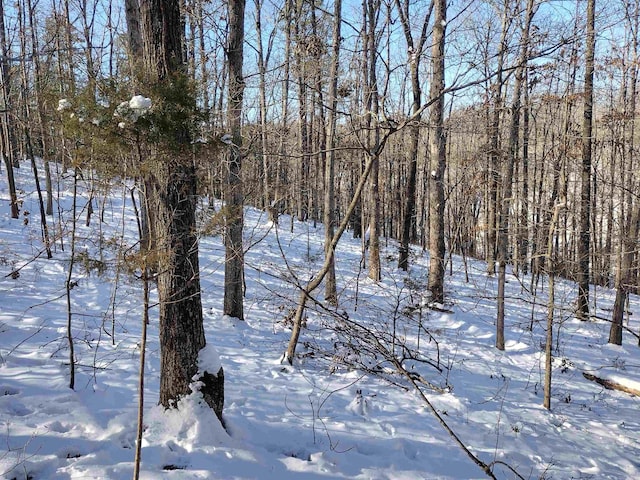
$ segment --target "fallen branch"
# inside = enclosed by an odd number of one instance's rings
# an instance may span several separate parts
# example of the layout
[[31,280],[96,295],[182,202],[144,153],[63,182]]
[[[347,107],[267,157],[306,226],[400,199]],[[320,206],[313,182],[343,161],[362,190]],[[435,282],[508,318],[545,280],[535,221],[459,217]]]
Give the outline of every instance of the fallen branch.
[[587,372],[583,372],[583,376],[588,380],[595,382],[610,390],[616,390],[621,391],[627,393],[631,395],[640,396],[640,390],[630,387],[624,385],[615,381],[608,379],[601,378]]
[[487,464],[474,454],[457,435],[447,423],[429,400],[417,383],[409,371],[408,371],[400,364],[396,364],[397,369],[412,385],[416,392],[438,421],[451,437],[454,441],[479,468],[490,478],[495,480],[497,478],[492,470],[492,466],[498,463],[505,466],[511,470],[518,479],[525,480],[517,471],[507,464],[503,462],[494,462]]

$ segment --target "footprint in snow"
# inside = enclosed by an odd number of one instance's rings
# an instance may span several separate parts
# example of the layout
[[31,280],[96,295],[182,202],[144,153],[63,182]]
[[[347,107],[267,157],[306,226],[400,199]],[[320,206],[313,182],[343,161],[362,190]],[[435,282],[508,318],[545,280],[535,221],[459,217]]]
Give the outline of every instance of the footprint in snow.
[[16,388],[6,386],[8,387],[0,387],[0,393],[1,391],[3,396],[9,396],[18,395],[21,391]]

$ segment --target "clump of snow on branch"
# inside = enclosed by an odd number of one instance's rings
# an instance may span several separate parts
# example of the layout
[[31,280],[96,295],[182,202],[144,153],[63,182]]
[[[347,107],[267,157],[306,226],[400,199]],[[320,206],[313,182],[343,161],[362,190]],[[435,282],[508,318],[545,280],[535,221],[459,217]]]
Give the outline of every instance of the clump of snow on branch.
[[128,101],[121,102],[116,108],[114,113],[114,117],[124,119],[117,125],[121,128],[125,128],[127,122],[134,123],[141,117],[148,113],[152,105],[151,99],[140,95],[135,95]]
[[145,97],[141,95],[133,96],[129,102],[129,107],[133,110],[140,113],[142,115],[148,112],[152,105],[152,102],[150,98]]
[[64,111],[70,109],[72,106],[71,102],[67,99],[60,99],[58,102],[57,112],[58,111]]

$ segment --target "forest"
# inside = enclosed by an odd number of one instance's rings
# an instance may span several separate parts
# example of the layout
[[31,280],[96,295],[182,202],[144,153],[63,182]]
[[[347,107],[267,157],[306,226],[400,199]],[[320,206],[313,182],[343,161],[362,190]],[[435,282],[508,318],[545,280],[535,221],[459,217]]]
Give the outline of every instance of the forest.
[[[491,380],[506,376],[498,366],[510,352],[526,351],[511,364],[538,370],[537,404],[552,413],[554,399],[571,403],[569,391],[554,392],[554,377],[571,371],[590,388],[627,398],[611,410],[624,412],[640,392],[634,379],[640,328],[632,323],[640,286],[640,193],[635,126],[640,40],[640,0],[360,0],[225,0],[15,0],[0,0],[0,153],[0,256],[3,330],[0,362],[6,367],[31,335],[20,322],[28,313],[56,301],[56,337],[33,345],[58,345],[53,352],[68,390],[79,391],[78,380],[99,385],[98,377],[135,344],[140,370],[122,398],[138,405],[115,423],[137,423],[137,432],[127,432],[134,479],[145,477],[145,446],[145,405],[158,404],[168,411],[200,409],[187,398],[197,393],[218,418],[215,435],[193,438],[173,452],[220,439],[251,427],[227,409],[229,392],[257,379],[232,380],[236,375],[254,375],[231,358],[261,350],[258,332],[271,322],[279,340],[263,354],[278,358],[274,378],[304,370],[304,379],[346,371],[402,389],[430,412],[471,469],[428,469],[394,475],[391,467],[372,477],[364,465],[360,471],[334,470],[335,478],[464,478],[481,473],[494,478],[625,478],[640,470],[637,463],[591,471],[545,458],[534,464],[515,455],[499,456],[500,415],[492,461],[462,440],[431,396],[452,394],[456,368],[468,375],[455,358],[462,342],[457,321],[471,322],[473,297],[490,344],[469,346],[468,359],[487,348],[499,363],[486,362]],[[25,441],[0,456],[2,478],[75,478],[79,471],[45,462],[29,471]],[[604,362],[623,375],[605,375],[579,347],[582,368],[563,348],[580,336],[597,345]],[[314,448],[277,445],[277,453],[314,463],[312,479],[323,477]],[[272,478],[235,464],[214,474],[181,478]],[[162,460],[161,471],[182,470],[206,461],[183,455]],[[233,338],[246,323],[247,347],[232,355],[231,340],[210,339],[218,330]],[[85,295],[87,284],[95,286],[96,329],[87,325]],[[331,430],[319,413],[329,396],[310,399],[314,429]],[[370,415],[360,386],[347,410],[363,418]],[[134,313],[142,322],[129,332],[117,319]],[[18,408],[7,400],[7,416],[28,416],[29,405]],[[97,478],[130,478],[130,472],[102,470]],[[26,389],[7,381],[6,399]],[[67,459],[87,457],[89,450],[66,451]],[[277,478],[295,478],[301,467],[289,468]],[[98,361],[100,349],[112,349],[113,359]],[[508,435],[521,433],[522,423],[514,422]],[[155,426],[162,424],[162,411],[155,409]],[[623,445],[639,445],[635,432]],[[60,287],[49,292],[43,278]],[[329,451],[337,452],[328,432]]]

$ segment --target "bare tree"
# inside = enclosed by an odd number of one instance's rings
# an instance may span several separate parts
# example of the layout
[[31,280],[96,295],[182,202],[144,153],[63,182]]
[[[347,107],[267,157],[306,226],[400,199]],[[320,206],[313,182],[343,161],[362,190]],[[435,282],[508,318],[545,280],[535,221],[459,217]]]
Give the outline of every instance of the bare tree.
[[[640,203],[630,192],[636,190],[638,184],[636,179],[629,186],[627,194],[623,187],[624,208],[620,208],[619,219],[620,225],[624,226],[624,232],[620,232],[618,255],[618,265],[615,280],[616,295],[612,315],[612,319],[609,336],[609,343],[621,345],[624,314],[633,282],[633,262],[638,235],[640,216]],[[635,139],[636,123],[635,119],[637,107],[636,102],[638,75],[638,30],[640,23],[638,12],[638,0],[625,4],[627,25],[632,35],[630,49],[631,60],[629,68],[629,87],[625,88],[623,97],[625,113],[624,118],[628,119],[625,123],[628,131],[627,137],[623,140],[626,145],[626,156],[631,160],[635,154]]]
[[592,201],[591,192],[592,170],[593,92],[595,45],[595,0],[587,0],[587,18],[585,64],[584,99],[582,135],[582,163],[580,209],[580,234],[578,244],[578,293],[576,313],[581,320],[587,320],[589,316],[590,254],[591,236],[591,213]]
[[4,0],[0,0],[0,79],[2,99],[2,106],[0,124],[1,131],[0,140],[0,150],[7,172],[7,177],[10,199],[11,217],[17,219],[19,216],[19,210],[15,180],[13,168],[14,166],[13,150],[11,142],[12,128],[10,123],[12,119],[11,114],[9,88],[10,84],[8,59],[9,53],[6,34]]
[[429,288],[432,302],[442,303],[444,299],[445,230],[444,225],[445,204],[444,185],[444,177],[446,165],[446,134],[444,126],[445,58],[445,47],[446,17],[447,4],[445,0],[435,0],[432,52],[430,98],[431,96],[430,121],[432,133],[429,137],[430,159],[429,192],[429,220],[430,224],[429,237],[430,264],[429,269]]
[[245,0],[231,0],[228,4],[228,19],[229,25],[227,51],[229,80],[228,91],[228,106],[227,113],[231,139],[229,151],[229,161],[226,196],[225,273],[224,306],[224,314],[244,321],[243,298],[244,255],[242,239],[243,220],[243,192],[241,174],[242,150],[242,135],[241,131],[244,88],[245,82],[243,76],[243,52]]
[[508,243],[510,208],[512,201],[512,180],[519,149],[518,145],[520,118],[521,95],[525,71],[527,67],[527,56],[529,48],[529,37],[530,29],[536,9],[535,0],[527,0],[527,4],[520,45],[520,50],[516,74],[511,111],[511,120],[509,132],[507,157],[503,160],[503,171],[501,177],[502,189],[498,212],[497,249],[498,277],[497,311],[496,326],[496,348],[503,351],[505,347],[504,329],[506,268],[508,260]]
[[327,151],[325,163],[325,185],[324,208],[325,240],[325,256],[330,257],[327,275],[325,281],[325,300],[333,305],[337,304],[337,291],[335,269],[335,256],[326,251],[331,245],[335,229],[335,170],[336,124],[337,120],[339,59],[341,44],[342,0],[335,0],[334,9],[331,62],[330,70],[328,99],[329,105],[326,133],[326,145]]
[[398,267],[403,270],[408,271],[409,248],[412,227],[416,213],[417,162],[420,130],[419,126],[422,95],[419,72],[422,55],[427,36],[427,29],[433,9],[433,1],[429,3],[429,8],[422,23],[422,28],[418,37],[414,40],[411,28],[411,21],[410,2],[406,0],[401,4],[399,0],[395,0],[395,4],[398,11],[407,45],[412,96],[411,113],[416,116],[415,124],[410,127],[410,137],[407,155],[409,159],[409,171],[407,177],[405,200],[400,241]]
[[[366,155],[370,156],[370,151],[375,151],[375,147],[380,143],[380,127],[379,123],[380,117],[378,82],[377,74],[378,42],[377,26],[381,0],[367,0],[363,5],[364,20],[363,24],[366,62],[365,78],[366,90],[365,94],[366,110],[367,150]],[[370,201],[369,208],[370,212],[369,225],[369,268],[368,277],[377,282],[381,279],[380,247],[379,241],[380,215],[380,200],[379,183],[380,179],[379,152],[374,158],[370,180]]]

